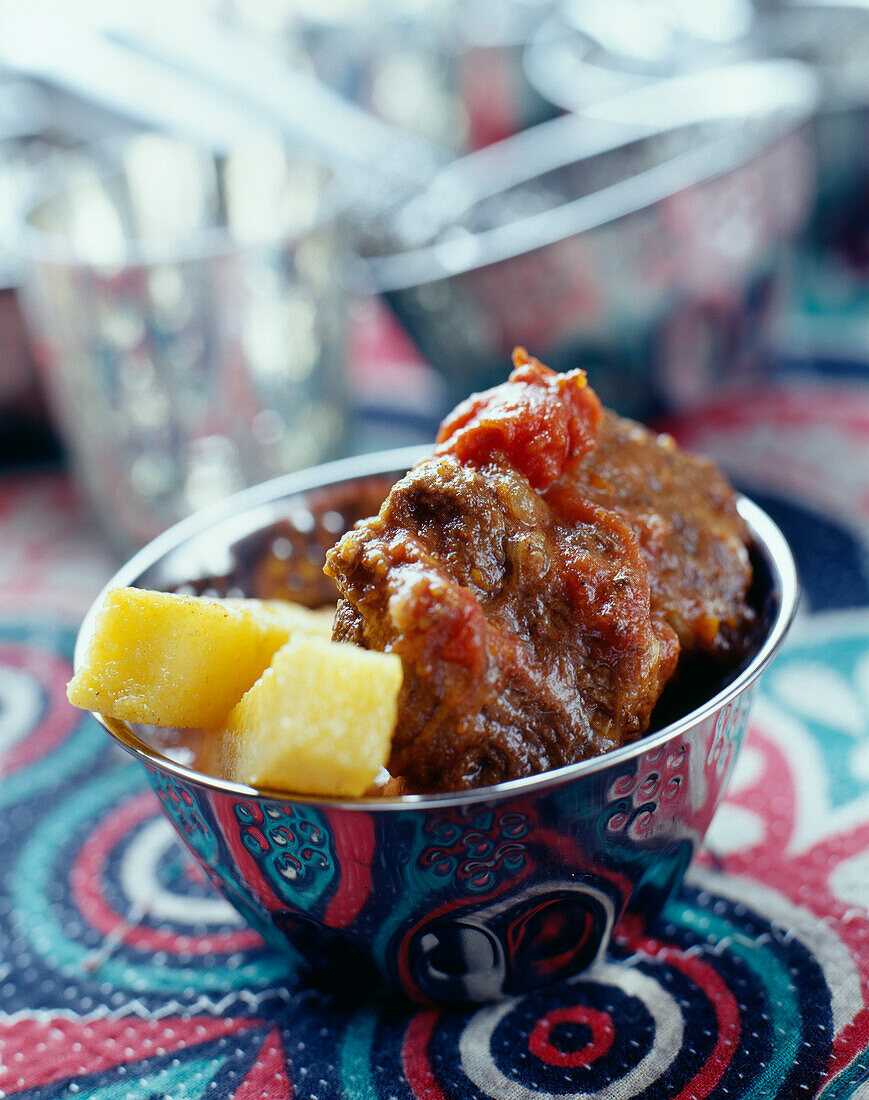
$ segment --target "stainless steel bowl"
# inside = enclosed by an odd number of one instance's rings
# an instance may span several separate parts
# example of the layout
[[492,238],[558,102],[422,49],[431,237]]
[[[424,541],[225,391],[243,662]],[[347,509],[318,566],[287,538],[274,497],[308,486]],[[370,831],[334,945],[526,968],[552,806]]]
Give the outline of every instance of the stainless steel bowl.
[[[758,507],[741,498],[739,508],[751,528],[760,629],[751,656],[696,707],[632,746],[542,775],[457,794],[332,801],[252,788],[204,775],[155,748],[147,730],[100,718],[107,731],[143,765],[167,815],[212,882],[269,942],[285,950],[292,944],[312,969],[341,982],[398,989],[419,1002],[485,1001],[551,983],[585,967],[605,953],[615,924],[627,907],[653,914],[679,883],[716,810],[742,741],[753,684],[781,643],[797,604],[797,584],[792,556],[778,529]],[[325,548],[422,454],[415,448],[334,463],[263,484],[176,526],[134,557],[108,584],[203,592],[251,591],[259,562],[271,551],[302,590],[322,562]],[[82,627],[75,656],[80,662],[99,600]]]
[[[869,1],[857,0],[802,0],[759,12],[752,40],[755,50],[768,56],[794,58],[811,65],[821,84],[821,105],[811,129],[819,166],[818,195],[813,231],[818,243],[837,247],[850,261],[850,277],[863,282],[866,224],[865,198],[869,176]],[[841,296],[841,286],[831,286],[831,294]]]
[[730,62],[750,55],[749,38],[755,16],[750,0],[719,0],[714,4],[649,3],[645,0],[572,0],[561,5],[537,30],[528,45],[523,61],[527,78],[537,92],[564,111],[581,111],[622,93],[672,76]]
[[452,164],[437,174],[426,191],[393,216],[381,239],[366,241],[364,269],[370,286],[384,295],[428,359],[443,372],[457,396],[499,381],[512,346],[520,343],[557,370],[586,366],[604,402],[620,411],[641,418],[667,408],[685,407],[758,367],[786,245],[801,229],[813,195],[813,161],[802,130],[816,103],[816,84],[809,69],[793,61],[734,65],[637,90],[595,118],[565,115]]

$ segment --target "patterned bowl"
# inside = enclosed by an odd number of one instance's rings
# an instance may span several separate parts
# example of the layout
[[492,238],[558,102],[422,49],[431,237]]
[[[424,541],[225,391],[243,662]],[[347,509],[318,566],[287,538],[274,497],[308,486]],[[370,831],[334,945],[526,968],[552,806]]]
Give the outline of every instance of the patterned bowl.
[[[100,718],[107,731],[144,766],[170,820],[213,884],[269,942],[285,950],[292,944],[313,971],[349,984],[398,989],[420,1002],[488,1001],[561,979],[600,959],[625,908],[652,915],[678,885],[716,810],[744,734],[753,684],[780,644],[796,608],[797,583],[793,559],[779,530],[757,506],[741,498],[739,508],[751,529],[756,579],[752,596],[761,623],[751,655],[726,680],[695,685],[694,697],[668,709],[675,717],[634,745],[545,774],[463,793],[333,801],[252,788],[202,774],[170,748],[159,749],[152,730]],[[331,597],[321,567],[325,551],[352,522],[373,510],[393,482],[422,454],[415,448],[341,461],[262,484],[175,526],[135,556],[109,583],[199,593],[292,594],[315,605]],[[79,663],[99,600],[82,625],[75,656]]]

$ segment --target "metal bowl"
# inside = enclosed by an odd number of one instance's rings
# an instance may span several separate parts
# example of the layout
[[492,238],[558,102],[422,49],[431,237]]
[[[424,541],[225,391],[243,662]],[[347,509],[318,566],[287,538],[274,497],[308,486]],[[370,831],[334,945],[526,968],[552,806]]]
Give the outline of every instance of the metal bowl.
[[[551,983],[590,965],[605,952],[617,920],[627,907],[652,915],[677,887],[716,810],[742,740],[754,682],[780,645],[797,605],[797,584],[792,557],[780,532],[761,510],[743,497],[738,505],[751,530],[756,579],[753,597],[761,626],[746,664],[707,691],[705,701],[632,746],[542,775],[459,793],[333,801],[252,788],[208,776],[158,750],[148,730],[100,718],[107,731],[142,764],[170,820],[213,884],[269,942],[285,950],[290,943],[312,969],[345,983],[396,989],[421,1002],[485,1001]],[[334,463],[265,483],[178,525],[136,555],[108,584],[214,593],[262,591],[263,560],[284,568],[278,582],[316,603],[324,598],[316,580],[326,547],[353,521],[368,512],[421,453],[417,447]],[[99,600],[83,624],[75,654],[80,663]]]
[[[862,280],[865,257],[867,184],[869,180],[869,8],[868,0],[802,0],[759,12],[752,40],[756,50],[769,56],[794,58],[811,65],[820,80],[821,104],[811,130],[819,168],[818,193],[813,230],[815,244],[834,247],[843,254],[850,270],[845,276]],[[841,285],[833,284],[831,294],[841,296]]]
[[586,366],[605,404],[639,418],[696,402],[757,367],[786,245],[801,229],[812,198],[813,166],[803,128],[816,103],[816,84],[809,69],[793,60],[729,66],[636,90],[595,118],[564,115],[443,168],[423,193],[393,215],[382,236],[363,242],[365,275],[370,287],[384,295],[424,354],[443,373],[457,397],[499,381],[512,346],[522,344],[557,370]]
[[573,0],[562,5],[539,27],[529,43],[523,59],[526,77],[539,94],[564,111],[581,111],[631,89],[672,76],[730,62],[750,55],[749,36],[755,16],[750,0],[721,0],[717,3],[692,6],[681,4],[649,3],[644,0]]

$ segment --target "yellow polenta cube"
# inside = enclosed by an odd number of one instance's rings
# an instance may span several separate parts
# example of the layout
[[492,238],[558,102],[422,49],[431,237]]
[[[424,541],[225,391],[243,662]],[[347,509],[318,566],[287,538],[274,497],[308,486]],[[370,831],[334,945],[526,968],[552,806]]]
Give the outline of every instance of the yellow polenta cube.
[[402,679],[401,660],[395,655],[365,650],[349,644],[331,642],[311,636],[299,636],[276,653],[271,664],[230,714],[224,734],[223,768],[226,775],[240,782],[300,793],[337,797],[358,797],[369,788],[388,758],[397,714],[398,695]]
[[301,605],[287,600],[275,599],[227,598],[220,601],[225,605],[236,609],[248,611],[258,619],[262,621],[285,627],[291,637],[299,630],[330,639],[334,617],[334,608],[311,610]]
[[296,632],[323,632],[323,617],[294,606],[283,616],[274,608],[263,609],[260,601],[224,601],[121,587],[110,592],[96,618],[95,628],[82,664],[68,686],[68,698],[75,705],[119,719],[164,726],[215,728],[223,723],[234,706],[267,666],[275,652]]

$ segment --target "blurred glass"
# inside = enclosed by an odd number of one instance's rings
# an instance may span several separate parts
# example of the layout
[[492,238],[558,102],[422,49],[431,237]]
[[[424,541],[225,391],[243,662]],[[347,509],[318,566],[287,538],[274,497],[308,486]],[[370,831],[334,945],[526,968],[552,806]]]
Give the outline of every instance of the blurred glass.
[[0,72],[0,416],[22,417],[27,420],[39,419],[40,411],[32,361],[29,352],[18,300],[17,287],[20,276],[14,245],[22,203],[31,179],[34,163],[39,161],[50,147],[43,137],[47,120],[44,100],[33,87]]
[[257,37],[282,54],[289,66],[311,74],[348,100],[363,107],[386,122],[455,152],[465,147],[469,123],[460,97],[459,62],[455,21],[461,0],[275,0],[252,4],[242,0],[227,0],[221,12],[230,24]]
[[247,484],[331,457],[340,451],[344,419],[344,303],[335,268],[339,262],[340,185],[320,166],[292,158],[280,144],[261,139],[220,158],[165,137],[144,133],[111,150],[93,149],[64,159],[59,186],[30,210],[20,241],[26,276],[24,300],[39,367],[73,463],[105,528],[120,550],[140,545],[180,517]]
[[803,2],[770,4],[758,14],[754,39],[759,51],[776,56],[795,57],[811,64],[819,78],[822,95],[820,109],[813,121],[812,135],[819,166],[818,192],[809,235],[796,271],[787,320],[778,343],[785,357],[821,359],[863,364],[866,360],[867,318],[869,314],[869,1],[859,0],[807,0]]
[[229,0],[222,12],[230,24],[255,36],[282,55],[293,69],[304,71],[389,124],[456,154],[482,147],[553,115],[553,109],[526,80],[521,57],[530,36],[555,6],[555,0],[278,0],[252,5],[241,0]]

